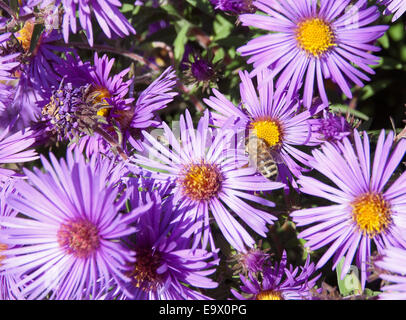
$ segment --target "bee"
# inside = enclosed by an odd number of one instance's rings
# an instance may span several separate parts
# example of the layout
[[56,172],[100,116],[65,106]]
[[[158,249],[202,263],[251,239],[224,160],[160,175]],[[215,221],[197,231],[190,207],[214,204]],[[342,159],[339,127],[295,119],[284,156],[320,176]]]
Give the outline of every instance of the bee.
[[259,138],[254,135],[250,135],[246,140],[245,151],[249,157],[249,161],[250,165],[255,166],[259,172],[266,178],[274,181],[278,178],[279,172],[278,168],[278,164],[283,163],[283,162],[278,152],[273,148],[269,146],[267,142],[263,139]]

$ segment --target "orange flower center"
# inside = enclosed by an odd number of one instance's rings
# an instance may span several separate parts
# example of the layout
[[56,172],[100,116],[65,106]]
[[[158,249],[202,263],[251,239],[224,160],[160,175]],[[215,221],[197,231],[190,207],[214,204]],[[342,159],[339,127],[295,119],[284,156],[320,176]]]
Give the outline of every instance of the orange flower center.
[[57,239],[59,244],[61,248],[65,249],[68,253],[72,254],[79,258],[86,258],[90,256],[100,245],[100,238],[99,234],[98,229],[94,224],[87,220],[82,219],[75,221],[70,221],[61,225],[57,233]]
[[262,291],[255,296],[256,300],[284,300],[283,296],[282,296],[281,292],[273,290],[265,290],[267,291]]
[[191,164],[184,167],[181,176],[178,180],[182,188],[183,193],[191,199],[197,201],[204,200],[208,200],[217,195],[221,187],[222,177],[217,165],[208,164],[202,161],[200,164]]

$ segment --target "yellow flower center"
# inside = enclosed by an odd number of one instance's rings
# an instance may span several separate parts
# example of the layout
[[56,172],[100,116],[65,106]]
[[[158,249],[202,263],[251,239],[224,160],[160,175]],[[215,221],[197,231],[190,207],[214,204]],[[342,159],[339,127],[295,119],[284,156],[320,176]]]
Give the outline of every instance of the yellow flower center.
[[366,234],[371,238],[378,234],[385,231],[392,222],[390,205],[382,196],[381,194],[371,193],[367,193],[362,195],[357,198],[351,203],[353,219],[361,231]]
[[[106,98],[110,98],[112,96],[111,95],[108,89],[100,86],[94,86],[94,88],[92,91],[93,94],[95,94],[94,103],[96,103],[102,105],[108,105]],[[102,108],[97,111],[97,115],[104,117],[108,116],[109,114],[110,108]]]
[[279,123],[273,120],[259,120],[261,121],[256,121],[251,123],[252,129],[253,129],[253,133],[260,139],[261,139],[265,140],[270,147],[272,147],[281,143],[282,139],[282,131],[280,126]]
[[208,200],[217,195],[221,187],[222,177],[221,173],[216,165],[208,164],[202,161],[200,164],[191,164],[184,167],[178,182],[181,186],[184,195],[195,201]]
[[321,19],[317,18],[311,18],[303,21],[298,24],[296,31],[296,39],[300,48],[304,50],[308,53],[314,55],[312,56],[318,57],[323,54],[331,47],[336,46],[335,41],[334,43],[335,38],[332,30],[330,26],[326,22]]
[[34,23],[31,21],[26,21],[23,28],[19,30],[18,34],[16,37],[20,42],[25,52],[28,52],[30,48],[32,35],[33,33],[34,27]]
[[268,290],[260,292],[255,296],[256,300],[284,300],[283,296],[282,296],[281,292],[272,290]]

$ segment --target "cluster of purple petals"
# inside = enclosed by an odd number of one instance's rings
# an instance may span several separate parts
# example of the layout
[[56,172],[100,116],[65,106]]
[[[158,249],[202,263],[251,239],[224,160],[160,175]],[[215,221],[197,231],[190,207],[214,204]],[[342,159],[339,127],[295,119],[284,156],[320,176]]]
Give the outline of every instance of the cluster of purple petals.
[[[16,285],[22,297],[26,299],[88,299],[96,296],[97,289],[112,281],[116,282],[120,279],[126,279],[124,272],[125,262],[133,259],[130,251],[115,240],[132,233],[136,229],[129,225],[142,214],[146,212],[150,206],[139,207],[124,215],[120,213],[126,198],[117,196],[120,189],[116,187],[116,175],[114,171],[119,167],[107,159],[94,158],[87,160],[78,152],[68,152],[65,159],[58,161],[54,155],[50,153],[50,161],[41,156],[46,173],[34,168],[32,172],[25,170],[27,181],[15,184],[16,193],[7,195],[6,203],[17,212],[23,213],[25,217],[4,217],[1,222],[5,231],[0,242],[8,248],[2,252],[6,257],[2,262],[0,271],[17,278]],[[81,239],[82,244],[73,239]]]
[[228,12],[239,15],[238,14],[255,12],[256,10],[253,4],[252,5],[253,0],[210,0],[211,4],[213,5],[215,9],[224,11]]
[[[206,111],[195,129],[190,113],[186,111],[185,115],[181,115],[178,128],[170,129],[166,123],[162,123],[164,138],[169,144],[164,144],[148,133],[143,131],[144,139],[143,146],[145,150],[145,154],[135,154],[131,161],[136,166],[146,166],[151,168],[151,176],[156,179],[170,181],[175,184],[173,192],[177,204],[189,209],[184,218],[200,226],[193,234],[195,245],[206,249],[208,244],[215,249],[214,241],[209,220],[209,214],[213,216],[225,238],[235,248],[242,252],[246,251],[246,247],[252,247],[255,241],[241,224],[230,212],[233,212],[251,228],[259,234],[264,236],[267,229],[266,224],[272,224],[276,218],[268,212],[255,208],[243,200],[249,200],[268,207],[275,206],[273,202],[250,192],[255,190],[270,191],[283,187],[282,183],[268,180],[262,176],[257,174],[255,167],[245,167],[249,161],[243,150],[232,146],[236,132],[230,125],[234,122],[233,116],[222,130],[215,130],[209,127],[210,112]],[[193,196],[195,190],[191,190],[181,181],[187,181],[190,177],[187,173],[190,167],[201,166],[208,167],[213,183],[211,189],[198,188],[199,195]],[[157,168],[165,172],[157,172]],[[179,137],[183,143],[178,142]]]
[[[92,17],[94,16],[105,35],[109,38],[116,36],[123,38],[131,34],[135,34],[135,30],[127,19],[119,10],[122,5],[120,1],[112,1],[78,0],[80,1],[70,0],[56,0],[54,5],[57,6],[61,5],[63,9],[62,26],[61,24],[64,41],[69,42],[70,31],[75,34],[80,30],[77,24],[77,13],[78,15],[81,28],[86,31],[86,35],[89,43],[92,47],[94,44],[94,38],[92,21]],[[47,3],[42,3],[41,6],[45,7]]]
[[[363,87],[363,81],[371,80],[365,73],[372,74],[376,72],[369,66],[378,64],[379,58],[370,53],[381,50],[373,43],[384,34],[388,27],[383,25],[368,25],[379,18],[380,12],[376,6],[368,7],[366,1],[358,1],[352,4],[350,0],[329,0],[320,2],[320,7],[317,0],[300,0],[292,2],[286,1],[259,0],[254,2],[255,6],[265,14],[243,14],[238,17],[244,26],[249,26],[273,32],[251,40],[245,45],[236,50],[243,56],[250,56],[247,62],[254,65],[251,75],[255,75],[268,68],[272,69],[270,77],[277,78],[276,87],[277,94],[288,89],[288,100],[294,95],[296,91],[303,87],[303,103],[309,109],[313,100],[315,86],[323,102],[327,107],[328,101],[324,80],[331,79],[348,98],[352,98],[351,83]],[[301,46],[297,37],[297,31],[300,24],[309,19],[318,19],[327,25],[332,34],[330,47],[322,49],[322,53],[309,52]],[[355,68],[353,62],[359,69]]]
[[17,52],[15,53],[7,53],[7,42],[10,41],[12,35],[9,31],[8,33],[3,33],[0,37],[0,80],[4,81],[11,80],[13,79],[12,72],[19,66],[19,62],[15,59],[21,54]]
[[325,110],[324,109],[321,117],[316,119],[310,119],[309,122],[311,126],[313,137],[317,140],[322,142],[327,141],[333,142],[334,141],[338,141],[352,133],[352,129],[345,117],[341,116]]
[[135,252],[135,262],[127,267],[129,274],[135,266],[140,274],[132,273],[134,278],[129,281],[121,282],[118,288],[104,298],[107,299],[134,300],[170,300],[211,299],[193,288],[199,288],[210,289],[215,288],[218,284],[208,277],[215,272],[219,260],[215,252],[202,249],[192,249],[190,235],[194,228],[182,221],[175,222],[176,218],[186,213],[186,208],[178,210],[171,194],[171,183],[161,183],[150,178],[129,179],[127,186],[130,190],[129,202],[132,207],[139,207],[149,202],[154,202],[147,214],[142,215],[136,223],[137,233],[125,241],[129,249]]
[[388,246],[384,251],[382,255],[375,263],[375,265],[378,269],[380,274],[380,278],[386,281],[386,285],[381,288],[382,292],[379,296],[379,299],[386,300],[406,300],[406,249],[398,247],[392,246]]
[[404,0],[379,0],[380,5],[381,4],[385,7],[384,12],[384,14],[393,14],[392,21],[396,21],[398,19],[403,15],[406,10],[406,1]]
[[[0,300],[15,300],[23,298],[20,295],[19,290],[16,284],[18,277],[4,272],[0,274]],[[0,193],[0,223],[4,217],[14,217],[19,213],[6,204],[6,199],[9,194],[15,193],[14,182],[13,180],[7,179],[8,180],[2,181]],[[1,232],[3,233],[4,227],[0,227]],[[0,238],[0,243],[2,243],[1,236]]]
[[301,110],[303,102],[297,96],[289,100],[285,91],[278,95],[275,91],[273,79],[269,77],[270,71],[265,70],[255,78],[257,78],[256,89],[254,86],[254,79],[250,78],[247,72],[240,72],[241,83],[240,84],[240,91],[242,103],[236,106],[217,90],[213,89],[214,96],[203,100],[207,105],[216,111],[211,113],[212,123],[219,127],[223,127],[227,119],[235,118],[236,122],[233,129],[238,132],[242,132],[244,137],[248,135],[252,123],[263,120],[271,120],[277,122],[281,132],[282,140],[279,144],[278,151],[278,156],[280,159],[278,162],[279,180],[285,183],[286,187],[289,185],[289,180],[296,188],[295,177],[299,177],[309,164],[310,155],[298,149],[302,146],[313,146],[319,143],[316,135],[312,134],[310,122],[313,115],[317,113],[325,107],[317,102],[310,110]]
[[260,281],[253,273],[249,273],[247,277],[240,275],[242,285],[240,288],[241,293],[240,293],[234,289],[231,290],[232,294],[239,300],[256,300],[261,299],[261,295],[266,295],[268,294],[275,295],[281,300],[309,300],[313,298],[313,293],[310,291],[315,287],[316,281],[320,278],[321,274],[315,275],[316,269],[314,263],[310,263],[310,257],[308,256],[304,266],[293,268],[293,266],[288,264],[286,252],[284,251],[279,263],[277,262],[273,265],[262,270],[262,277]]
[[85,97],[85,91],[89,90],[89,87],[84,87],[74,88],[71,82],[65,84],[62,80],[60,87],[56,90],[54,90],[49,102],[43,108],[43,116],[42,120],[45,121],[45,130],[49,130],[52,134],[56,134],[59,140],[67,139],[71,139],[75,136],[78,136],[80,133],[78,129],[78,122],[76,116],[77,113],[86,106]]
[[[303,175],[298,181],[304,194],[326,199],[333,203],[329,205],[297,210],[290,214],[297,227],[304,227],[298,236],[306,240],[305,246],[315,250],[328,245],[328,248],[317,263],[317,268],[321,268],[329,259],[333,259],[333,270],[337,267],[340,260],[345,256],[342,272],[343,278],[348,271],[354,259],[361,272],[361,284],[364,289],[370,271],[366,268],[370,260],[373,243],[380,253],[387,247],[392,246],[406,248],[406,243],[403,237],[406,225],[406,212],[403,202],[406,194],[404,190],[406,176],[404,172],[393,181],[389,180],[406,153],[406,140],[402,139],[392,150],[394,134],[391,130],[386,136],[385,131],[381,131],[377,143],[374,157],[370,148],[370,142],[368,134],[364,131],[362,139],[359,132],[355,128],[353,145],[347,136],[340,142],[333,143],[325,142],[320,149],[313,150],[313,158],[312,167],[331,181],[329,185],[313,177]],[[368,233],[363,224],[358,224],[354,211],[354,204],[365,195],[378,195],[380,200],[367,204],[364,212],[371,212],[372,205],[379,209],[380,219],[386,214],[386,220],[380,220],[381,224],[376,233]]]

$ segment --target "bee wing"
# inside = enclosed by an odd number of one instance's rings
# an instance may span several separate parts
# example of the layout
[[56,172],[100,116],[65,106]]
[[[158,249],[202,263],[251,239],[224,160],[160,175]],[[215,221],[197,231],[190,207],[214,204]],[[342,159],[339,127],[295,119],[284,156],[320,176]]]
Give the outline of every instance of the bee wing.
[[280,164],[285,164],[285,162],[282,157],[280,153],[280,152],[270,149],[272,150],[269,151],[271,155],[275,162],[275,163]]

